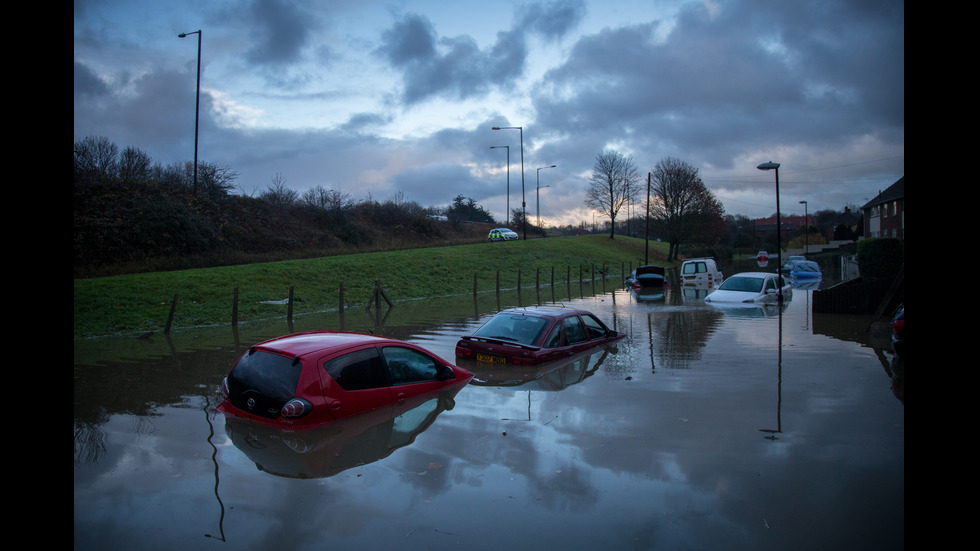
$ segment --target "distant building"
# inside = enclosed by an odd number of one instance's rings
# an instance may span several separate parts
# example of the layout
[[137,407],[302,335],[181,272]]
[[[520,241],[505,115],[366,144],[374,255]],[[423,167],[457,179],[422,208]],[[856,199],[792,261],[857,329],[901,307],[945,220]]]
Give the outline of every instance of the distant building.
[[904,176],[862,207],[864,215],[864,236],[868,238],[877,237],[893,237],[904,240]]
[[[813,227],[815,224],[813,214],[806,216],[781,216],[779,222],[781,229],[781,235],[790,237],[794,236],[797,229],[805,225]],[[757,236],[763,236],[768,234],[775,233],[777,221],[775,216],[768,218],[754,220],[754,231]]]
[[863,227],[861,224],[861,217],[852,212],[848,206],[844,206],[843,213],[836,213],[832,215],[825,215],[818,220],[818,228],[828,242],[837,240],[848,239],[856,239]]

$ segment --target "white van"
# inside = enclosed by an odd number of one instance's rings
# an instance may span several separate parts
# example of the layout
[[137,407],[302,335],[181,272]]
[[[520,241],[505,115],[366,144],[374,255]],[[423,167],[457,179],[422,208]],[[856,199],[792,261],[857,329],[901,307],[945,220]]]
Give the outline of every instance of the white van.
[[680,275],[682,283],[685,285],[703,287],[710,287],[719,285],[723,279],[723,275],[713,258],[694,258],[686,260],[682,263]]

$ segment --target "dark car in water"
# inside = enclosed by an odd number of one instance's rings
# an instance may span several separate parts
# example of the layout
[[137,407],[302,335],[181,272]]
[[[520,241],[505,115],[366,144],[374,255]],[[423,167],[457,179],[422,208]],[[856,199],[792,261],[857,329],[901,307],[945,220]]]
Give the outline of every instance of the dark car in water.
[[509,363],[532,365],[565,358],[573,354],[623,338],[625,334],[610,329],[591,312],[579,309],[545,306],[506,309],[498,313],[472,334],[461,338],[457,343],[455,353],[457,358],[492,363]]
[[317,425],[391,405],[471,379],[471,373],[448,362],[419,346],[399,340],[371,335],[334,331],[310,331],[276,338],[253,345],[238,361],[224,380],[225,399],[217,409],[227,414],[281,426]]
[[644,265],[639,267],[630,274],[625,281],[626,285],[636,288],[663,288],[667,283],[664,267],[654,265]]

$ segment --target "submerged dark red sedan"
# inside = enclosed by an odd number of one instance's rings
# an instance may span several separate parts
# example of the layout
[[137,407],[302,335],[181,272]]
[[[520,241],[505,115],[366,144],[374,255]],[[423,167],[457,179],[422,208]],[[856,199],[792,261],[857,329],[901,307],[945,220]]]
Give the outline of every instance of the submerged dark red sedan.
[[458,341],[455,350],[456,358],[483,362],[531,365],[566,358],[573,354],[623,338],[626,334],[610,329],[592,313],[584,310],[559,307],[539,306],[504,310],[496,315],[471,335],[464,337]]
[[238,361],[224,381],[225,400],[217,408],[224,413],[277,425],[294,426],[319,424],[403,402],[415,396],[468,382],[473,376],[468,371],[451,364],[421,347],[399,340],[364,334],[332,331],[313,331],[284,336],[253,345]]

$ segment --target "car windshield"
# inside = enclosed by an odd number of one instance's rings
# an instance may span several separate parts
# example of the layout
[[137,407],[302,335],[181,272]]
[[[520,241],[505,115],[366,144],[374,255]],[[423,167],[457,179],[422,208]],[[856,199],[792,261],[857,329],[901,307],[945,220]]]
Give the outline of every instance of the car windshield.
[[537,341],[538,337],[548,324],[546,319],[538,317],[519,314],[498,314],[477,331],[474,336],[511,341],[523,344],[532,344]]
[[763,279],[755,277],[745,277],[733,276],[724,281],[718,290],[749,292],[760,293],[763,285]]

